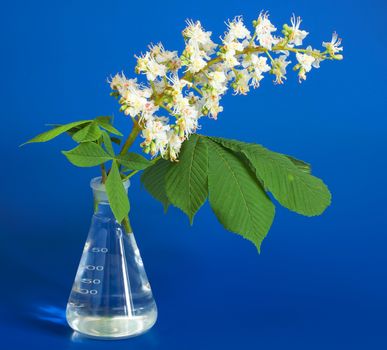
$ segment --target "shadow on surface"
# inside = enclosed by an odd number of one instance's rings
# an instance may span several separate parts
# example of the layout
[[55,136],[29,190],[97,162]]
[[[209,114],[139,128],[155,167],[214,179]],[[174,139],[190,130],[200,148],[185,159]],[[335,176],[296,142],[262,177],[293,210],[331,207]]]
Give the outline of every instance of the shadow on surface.
[[28,313],[22,314],[20,316],[20,320],[26,323],[29,327],[37,329],[41,331],[50,333],[57,336],[63,336],[70,339],[72,331],[68,325],[66,320],[65,313],[65,309],[60,308],[53,305],[39,305],[41,306],[36,306],[35,310]]

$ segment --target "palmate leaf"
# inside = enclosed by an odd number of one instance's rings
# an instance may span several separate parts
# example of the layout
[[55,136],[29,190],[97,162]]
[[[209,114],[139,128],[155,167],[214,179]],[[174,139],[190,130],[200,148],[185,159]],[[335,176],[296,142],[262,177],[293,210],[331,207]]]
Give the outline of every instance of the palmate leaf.
[[40,134],[26,142],[23,145],[30,143],[38,143],[45,142],[49,141],[58,136],[76,127],[88,124],[92,122],[92,120],[81,120],[83,121],[78,121],[55,127],[54,128]]
[[118,166],[116,161],[114,160],[110,171],[105,184],[106,188],[106,192],[109,200],[110,206],[115,217],[120,224],[124,218],[128,215],[130,208],[129,200],[119,172]]
[[307,163],[292,156],[283,154],[298,168],[298,169],[303,171],[308,174],[311,174],[312,172],[311,165]]
[[111,139],[109,135],[106,131],[103,130],[102,133],[103,140],[104,146],[107,152],[110,156],[114,157],[115,154],[114,151]]
[[167,208],[169,204],[173,204],[187,214],[191,221],[195,214],[208,197],[211,206],[220,223],[228,230],[239,234],[254,243],[259,251],[262,242],[270,228],[275,214],[275,208],[267,194],[266,189],[270,191],[279,202],[286,207],[301,214],[310,216],[319,214],[330,204],[330,193],[320,179],[310,175],[310,165],[293,157],[273,152],[259,145],[230,140],[199,135],[192,135],[184,143],[179,155],[179,161],[175,163],[161,159],[144,171],[141,180],[147,190]]
[[173,165],[171,161],[160,159],[153,165],[145,169],[141,177],[141,181],[147,191],[156,199],[162,203],[165,212],[170,204],[170,203],[165,190],[165,178],[167,173]]
[[275,207],[255,177],[255,175],[247,165],[243,162],[241,158],[228,149],[218,143],[207,138],[206,143],[208,144],[209,162],[208,182],[209,186],[209,202],[215,214],[222,225],[227,229],[233,232],[240,234],[245,238],[253,242],[259,251],[262,240],[264,239],[271,226],[275,213]]
[[112,118],[108,116],[100,116],[95,119],[98,124],[103,128],[112,134],[114,134],[118,136],[123,136],[121,132],[119,131],[114,127],[111,125]]
[[79,143],[95,141],[99,139],[102,135],[102,134],[101,130],[96,122],[93,122],[89,124],[82,128],[73,135],[73,140]]
[[244,156],[255,172],[257,177],[262,180],[264,185],[283,206],[302,215],[311,216],[319,215],[330,205],[331,199],[331,195],[325,184],[319,179],[309,174],[302,170],[284,155],[269,150],[257,144],[246,143],[238,141],[219,138],[210,138],[214,141]]
[[81,167],[90,167],[94,166],[99,165],[112,159],[112,157],[104,151],[102,147],[96,143],[92,142],[86,142],[79,145],[71,150],[67,151],[62,151],[62,152],[72,164]]
[[184,142],[179,155],[179,162],[173,163],[166,175],[165,182],[166,193],[168,198],[172,204],[180,209],[187,214],[192,225],[194,216],[205,201],[208,195],[208,152],[207,145],[203,138],[197,135],[192,135],[188,141]]
[[123,155],[117,155],[115,158],[118,162],[126,168],[132,170],[141,170],[145,169],[153,163],[144,157],[136,153],[130,152],[129,152]]

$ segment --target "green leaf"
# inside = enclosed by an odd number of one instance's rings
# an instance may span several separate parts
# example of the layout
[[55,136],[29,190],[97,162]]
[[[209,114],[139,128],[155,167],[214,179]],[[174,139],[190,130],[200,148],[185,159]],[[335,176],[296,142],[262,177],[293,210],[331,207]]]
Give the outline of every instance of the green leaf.
[[123,136],[123,134],[111,125],[111,117],[97,117],[95,120],[100,126],[111,133],[119,136]]
[[146,168],[141,176],[141,181],[147,191],[156,199],[160,201],[163,205],[165,211],[166,211],[170,203],[165,190],[165,177],[167,173],[172,166],[173,165],[169,160],[160,159],[150,167]]
[[306,173],[311,174],[312,172],[311,166],[310,164],[298,159],[288,155],[285,155],[291,162],[301,170],[305,172]]
[[275,209],[273,204],[257,180],[254,174],[249,167],[238,156],[228,149],[210,139],[206,138],[209,154],[209,171],[208,175],[209,191],[209,201],[212,208],[219,221],[228,230],[240,234],[245,238],[253,242],[259,251],[261,243],[267,234],[271,226],[275,213]]
[[33,138],[23,144],[22,145],[22,146],[29,143],[45,142],[49,141],[58,136],[74,128],[75,127],[85,124],[91,123],[93,121],[89,120],[82,120],[84,121],[79,121],[59,126],[40,134]]
[[309,216],[319,215],[331,204],[331,195],[327,187],[320,179],[309,174],[302,170],[291,161],[286,156],[269,150],[259,145],[218,138],[210,138],[213,140],[232,150],[240,153],[244,155],[251,165],[255,172],[257,177],[262,180],[263,184],[283,206],[302,215]]
[[81,167],[90,167],[94,166],[99,165],[112,159],[112,157],[104,151],[102,147],[96,143],[92,142],[88,142],[86,143],[82,143],[73,149],[69,151],[62,151],[62,152],[72,164]]
[[95,141],[99,139],[102,135],[101,130],[98,125],[94,122],[92,122],[78,131],[73,135],[73,140],[79,143]]
[[111,124],[112,122],[113,117],[111,116],[98,116],[94,119],[99,123],[106,123]]
[[130,208],[129,200],[119,172],[118,166],[116,161],[113,161],[111,169],[108,176],[105,184],[106,188],[106,192],[109,200],[110,206],[115,217],[120,224],[124,218],[128,215]]
[[133,170],[141,170],[145,169],[151,165],[153,163],[142,156],[136,153],[129,152],[129,153],[122,155],[117,155],[115,158],[118,162],[126,168]]
[[[86,124],[83,124],[76,126],[66,131],[66,134],[70,135],[71,137],[77,132],[82,129],[85,125]],[[55,127],[59,127],[63,125],[61,124],[46,124],[46,126]]]
[[205,201],[208,195],[208,152],[207,145],[204,140],[197,135],[192,135],[189,139],[184,142],[179,155],[179,162],[173,163],[165,178],[166,193],[171,203],[187,214],[192,225],[194,216]]
[[115,156],[114,151],[110,136],[109,135],[106,131],[102,131],[103,141],[106,151],[113,157]]

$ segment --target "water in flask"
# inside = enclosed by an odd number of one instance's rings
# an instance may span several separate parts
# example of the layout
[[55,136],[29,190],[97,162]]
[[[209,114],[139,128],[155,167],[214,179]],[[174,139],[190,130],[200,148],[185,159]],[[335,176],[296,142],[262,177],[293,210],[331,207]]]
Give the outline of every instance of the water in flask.
[[[92,179],[91,185],[97,205],[79,266],[67,305],[66,315],[68,323],[74,330],[90,337],[109,339],[117,339],[135,336],[143,333],[153,326],[157,318],[157,309],[138,248],[133,233],[127,234],[119,223],[115,220],[108,201],[104,187],[101,183],[100,178]],[[130,183],[126,183],[126,189]]]

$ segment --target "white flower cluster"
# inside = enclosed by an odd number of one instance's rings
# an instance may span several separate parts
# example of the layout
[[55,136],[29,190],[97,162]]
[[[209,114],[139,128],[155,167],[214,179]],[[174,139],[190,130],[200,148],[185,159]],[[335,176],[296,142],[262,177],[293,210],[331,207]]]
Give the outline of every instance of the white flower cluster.
[[[318,68],[321,61],[326,59],[335,60],[342,59],[341,39],[334,33],[331,41],[322,43],[325,51],[314,50],[309,46],[305,49],[299,49],[308,33],[300,28],[301,18],[293,16],[290,21],[290,25],[284,24],[281,36],[274,36],[277,29],[270,21],[267,13],[262,12],[253,23],[254,31],[250,32],[243,23],[242,17],[237,17],[227,23],[227,30],[222,37],[219,46],[211,40],[212,33],[204,30],[200,22],[187,21],[187,26],[182,32],[185,42],[185,48],[181,56],[175,51],[165,50],[162,44],[150,46],[148,52],[137,58],[136,73],[146,75],[147,83],[143,85],[135,79],[127,79],[124,74],[118,74],[110,80],[112,95],[118,98],[121,106],[120,110],[134,119],[141,127],[144,140],[141,144],[145,152],[155,156],[159,154],[164,158],[176,161],[183,141],[199,129],[199,118],[206,116],[215,119],[223,109],[220,105],[220,100],[230,87],[237,94],[246,94],[252,88],[258,88],[265,73],[273,74],[275,83],[281,84],[286,78],[286,68],[291,63],[288,59],[290,53],[295,53],[297,62],[293,69],[298,71],[299,80],[305,80],[312,67]],[[160,110],[169,113],[169,118],[161,115]]]

